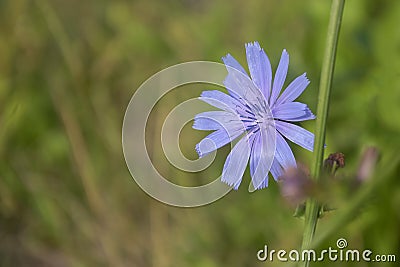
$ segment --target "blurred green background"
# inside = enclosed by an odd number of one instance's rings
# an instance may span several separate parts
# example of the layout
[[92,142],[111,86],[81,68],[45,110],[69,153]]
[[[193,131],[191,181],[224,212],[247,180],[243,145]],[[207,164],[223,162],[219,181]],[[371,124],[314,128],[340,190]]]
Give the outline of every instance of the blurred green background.
[[[280,196],[278,186],[273,181],[269,188],[251,194],[247,192],[248,172],[240,189],[212,204],[201,208],[186,209],[167,206],[150,198],[133,181],[125,164],[121,146],[121,130],[124,112],[134,91],[150,76],[168,66],[192,60],[205,60],[221,62],[221,57],[229,52],[245,65],[244,43],[257,40],[265,48],[275,69],[283,47],[291,54],[288,81],[306,71],[312,82],[300,99],[316,111],[318,83],[331,1],[251,0],[247,1],[161,0],[133,1],[79,0],[0,0],[0,266],[194,266],[203,267],[226,266],[283,266],[280,262],[264,263],[257,261],[256,252],[266,244],[273,249],[296,249],[301,242],[302,220],[292,217],[293,211]],[[345,153],[347,166],[339,173],[349,177],[356,172],[362,151],[370,144],[381,150],[382,162],[390,162],[400,147],[400,1],[351,0],[346,3],[340,39],[327,131],[327,153],[338,151]],[[376,173],[373,179],[385,179],[384,183],[376,187],[363,208],[333,236],[327,239],[321,247],[334,246],[338,237],[346,238],[351,248],[370,249],[376,253],[400,255],[400,167],[396,167],[384,173]],[[201,91],[210,87],[196,85],[193,90],[176,90],[159,103],[152,114],[149,127],[151,135],[149,145],[153,161],[160,171],[173,179],[198,182],[219,176],[229,148],[223,147],[208,170],[198,174],[186,174],[172,168],[162,154],[159,131],[165,117],[173,106],[186,99],[199,95]],[[182,150],[190,158],[197,158],[193,147],[206,133],[195,131],[187,124],[181,135]],[[291,145],[298,160],[309,165],[311,153]],[[334,211],[320,221],[317,235],[324,230],[324,225],[335,217]],[[394,263],[379,264],[359,262],[345,265],[358,266],[398,266]],[[314,121],[301,124],[313,131]],[[343,266],[339,261],[328,266]]]

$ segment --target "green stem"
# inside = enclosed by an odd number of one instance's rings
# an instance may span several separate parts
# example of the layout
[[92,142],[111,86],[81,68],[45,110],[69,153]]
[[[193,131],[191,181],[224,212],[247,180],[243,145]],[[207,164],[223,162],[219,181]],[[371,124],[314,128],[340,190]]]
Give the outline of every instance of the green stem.
[[[333,0],[331,8],[329,24],[325,51],[321,73],[318,101],[316,126],[313,159],[311,171],[311,177],[316,180],[318,180],[321,174],[321,169],[323,162],[325,138],[326,126],[326,121],[328,113],[329,102],[331,86],[335,62],[339,31],[342,17],[345,0]],[[306,203],[305,220],[305,225],[303,235],[302,249],[306,249],[310,247],[316,228],[320,206],[315,199],[308,199]],[[309,262],[305,261],[303,266],[309,266]]]

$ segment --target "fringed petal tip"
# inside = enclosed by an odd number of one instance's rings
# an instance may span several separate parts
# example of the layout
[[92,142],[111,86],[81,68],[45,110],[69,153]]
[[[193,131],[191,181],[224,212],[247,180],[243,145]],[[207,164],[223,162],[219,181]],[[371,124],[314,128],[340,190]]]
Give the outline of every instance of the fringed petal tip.
[[[221,181],[231,187],[232,187],[232,189],[237,191],[241,183],[242,179],[237,180],[239,181],[233,182],[233,183],[228,181],[224,179],[221,179]],[[268,188],[268,178],[267,178],[257,187],[256,187],[253,182],[253,186],[256,190],[260,190],[263,189]]]
[[242,181],[241,177],[239,180],[235,182],[231,182],[224,179],[221,179],[221,181],[231,187],[236,191],[237,191],[241,183],[241,179]]
[[307,84],[307,86],[310,82],[309,78],[307,76],[307,72],[305,72],[300,76],[303,76],[304,77]]
[[306,105],[306,109],[305,107],[304,112],[307,114],[304,117],[304,121],[307,120],[312,120],[316,119],[316,116]]
[[267,176],[265,180],[264,178],[264,180],[260,185],[256,186],[254,183],[253,181],[253,187],[257,190],[259,190],[267,188],[269,184],[268,183],[268,178]]
[[232,71],[231,70],[230,68],[232,68],[244,74],[245,75],[247,75],[246,71],[244,69],[241,65],[232,55],[228,53],[226,56],[222,57],[222,61],[223,61],[227,68],[228,72]]
[[192,129],[199,130],[198,120],[195,119],[192,125]]
[[259,50],[263,50],[262,49],[258,42],[256,41],[252,42],[249,42],[245,44],[245,48],[255,47],[256,48]]
[[198,143],[197,145],[196,143],[195,149],[199,157],[200,158],[201,158],[205,155],[201,152],[200,147],[200,143]]
[[[237,191],[241,183],[242,179],[237,180],[239,181],[233,182],[233,183],[226,180],[221,179],[221,181],[231,187],[232,187],[233,190]],[[268,188],[268,179],[265,179],[257,188],[254,184],[253,182],[253,186],[256,190],[260,190],[263,189]]]
[[316,115],[311,112],[310,117],[311,120],[316,119]]

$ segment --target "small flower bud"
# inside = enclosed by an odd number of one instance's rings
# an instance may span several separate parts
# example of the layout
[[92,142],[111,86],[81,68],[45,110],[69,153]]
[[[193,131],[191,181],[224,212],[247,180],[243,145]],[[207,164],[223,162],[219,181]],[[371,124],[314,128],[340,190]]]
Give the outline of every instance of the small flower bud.
[[324,166],[325,170],[329,173],[335,174],[338,168],[343,168],[345,165],[345,157],[343,153],[337,152],[329,155],[327,159],[324,162]]

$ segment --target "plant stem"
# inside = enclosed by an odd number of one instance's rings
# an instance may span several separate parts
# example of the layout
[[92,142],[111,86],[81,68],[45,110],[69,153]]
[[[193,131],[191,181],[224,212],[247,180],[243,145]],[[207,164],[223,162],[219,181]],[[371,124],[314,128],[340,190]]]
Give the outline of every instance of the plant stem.
[[[333,0],[331,8],[326,45],[321,72],[318,101],[316,126],[313,159],[311,171],[311,177],[316,180],[318,180],[321,174],[321,169],[323,161],[326,126],[326,121],[328,113],[330,93],[335,61],[339,33],[345,0]],[[316,228],[320,206],[315,199],[309,198],[306,203],[305,220],[305,225],[303,235],[302,249],[306,249],[310,247]],[[303,261],[305,267],[310,266],[308,261]]]

